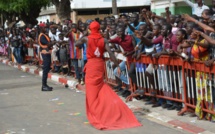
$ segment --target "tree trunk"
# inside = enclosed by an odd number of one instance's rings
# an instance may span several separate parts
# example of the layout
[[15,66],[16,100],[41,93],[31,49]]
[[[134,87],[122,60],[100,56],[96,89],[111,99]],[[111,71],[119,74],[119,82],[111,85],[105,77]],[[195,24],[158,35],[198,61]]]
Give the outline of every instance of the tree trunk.
[[114,16],[118,15],[117,10],[117,0],[112,0],[112,13]]
[[61,22],[65,20],[66,19],[70,19],[71,17],[71,13],[70,0],[52,0],[52,2],[55,6],[56,8],[56,12]]

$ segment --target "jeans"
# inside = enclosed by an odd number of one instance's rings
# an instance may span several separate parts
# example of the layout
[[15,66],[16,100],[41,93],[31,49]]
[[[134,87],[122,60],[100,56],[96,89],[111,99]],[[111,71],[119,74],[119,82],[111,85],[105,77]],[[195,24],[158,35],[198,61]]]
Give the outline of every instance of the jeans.
[[78,59],[72,59],[71,62],[72,60],[72,64],[74,67],[75,71],[76,79],[80,79],[81,77],[80,78],[80,73],[78,63]]
[[17,63],[21,64],[23,61],[22,52],[21,54],[22,47],[15,47],[13,53],[15,58],[17,62]]
[[137,82],[136,73],[135,65],[133,62],[130,66],[129,72],[128,72],[130,79],[131,77],[132,82],[136,84],[137,86]]
[[48,74],[51,68],[50,65],[51,67],[51,54],[41,54],[43,59],[43,70],[42,81],[42,85],[45,86],[47,85],[47,82]]
[[128,85],[129,85],[129,83],[127,75],[126,66],[126,62],[124,61],[122,61],[119,65],[121,72],[125,72],[125,74],[123,74],[121,73],[119,77],[117,70],[118,70],[118,67],[114,69],[114,75],[122,80],[122,82],[123,82]]
[[81,66],[82,74],[82,78],[86,77],[85,76],[85,73],[83,69],[84,69],[84,67],[87,62],[87,60],[83,60],[82,58],[81,62]]

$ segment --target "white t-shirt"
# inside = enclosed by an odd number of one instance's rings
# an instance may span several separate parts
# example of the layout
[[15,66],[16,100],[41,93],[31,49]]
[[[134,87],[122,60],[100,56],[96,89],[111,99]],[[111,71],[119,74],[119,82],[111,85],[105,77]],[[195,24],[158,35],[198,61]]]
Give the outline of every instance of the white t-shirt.
[[52,34],[49,30],[49,36],[52,42],[53,41],[56,40],[54,41],[59,41],[59,36],[58,38],[59,32],[54,35],[55,34]]
[[184,0],[184,2],[186,2],[190,7],[191,5],[192,10],[192,14],[194,14],[198,16],[199,17],[201,17],[202,13],[205,9],[209,9],[209,7],[203,4],[202,8],[201,6],[200,8],[197,3],[194,3],[188,0]]

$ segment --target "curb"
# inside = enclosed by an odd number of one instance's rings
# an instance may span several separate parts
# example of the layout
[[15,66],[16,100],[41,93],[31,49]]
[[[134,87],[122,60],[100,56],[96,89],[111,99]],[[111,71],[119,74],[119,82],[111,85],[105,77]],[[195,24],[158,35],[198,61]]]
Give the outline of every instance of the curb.
[[[57,74],[48,73],[48,78],[53,81],[56,82],[60,83],[64,85],[66,85],[67,83],[68,87],[75,88],[82,91],[85,91],[85,86],[78,84],[79,83],[75,80],[70,80],[64,77],[56,75]],[[22,71],[28,73],[40,76],[42,76],[43,73],[42,70],[38,70],[33,68],[27,67],[24,65],[15,65],[11,64],[9,60],[8,59],[4,59],[0,58],[0,62],[4,64],[12,67],[17,68],[17,69]]]
[[[202,128],[198,127],[194,125],[189,124],[185,122],[180,121],[166,116],[164,116],[156,112],[152,112],[148,114],[147,115],[147,116],[162,122],[167,124],[175,128],[177,128],[191,133],[198,134],[215,134]],[[49,73],[48,76],[49,79],[55,82],[62,83],[60,84],[66,85],[66,83],[69,87],[74,88],[83,92],[85,92],[85,86],[78,84],[77,81],[73,80],[68,80],[67,78],[59,76],[58,75]],[[42,71],[40,70],[35,69],[27,67],[23,65],[17,65],[19,66],[13,65],[11,64],[8,59],[4,59],[0,58],[0,63],[2,63],[6,65],[13,66],[11,67],[17,68],[22,71],[32,74],[40,76],[42,76]],[[136,106],[131,104],[127,104],[130,109],[141,109]]]
[[194,125],[192,125],[188,123],[177,120],[166,116],[160,115],[159,113],[153,112],[151,113],[149,113],[148,116],[160,121],[164,123],[166,123],[171,126],[175,128],[177,128],[191,133],[198,134],[215,134],[213,133],[205,130],[205,129],[198,127]]

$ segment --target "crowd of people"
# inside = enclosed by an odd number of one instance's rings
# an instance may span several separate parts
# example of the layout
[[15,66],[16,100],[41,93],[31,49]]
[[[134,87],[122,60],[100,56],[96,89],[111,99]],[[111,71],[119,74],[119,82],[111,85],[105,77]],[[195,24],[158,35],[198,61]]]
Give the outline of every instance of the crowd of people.
[[[131,62],[135,59],[136,61],[140,60],[142,53],[155,58],[158,58],[162,55],[178,56],[187,61],[203,61],[206,66],[212,66],[215,60],[215,6],[215,1],[213,1],[213,6],[211,9],[202,3],[202,0],[198,0],[194,5],[191,1],[187,1],[190,6],[195,9],[192,15],[185,14],[181,15],[172,15],[168,8],[166,8],[166,17],[159,16],[147,9],[143,9],[141,13],[121,14],[119,18],[115,18],[114,16],[110,16],[103,18],[96,18],[95,20],[100,23],[100,33],[109,43],[112,52],[117,53],[121,53],[128,59],[119,63],[119,68],[114,68],[114,72],[118,85],[112,88],[117,92],[128,100],[134,97],[141,97],[144,93],[143,89],[138,89],[133,93],[129,90],[130,86],[130,82],[122,72],[127,72],[132,83],[137,84],[135,69],[135,64]],[[51,54],[52,64],[52,72],[70,76],[73,74],[80,84],[84,84],[84,74],[82,70],[87,62],[87,58],[86,54],[87,50],[86,44],[76,47],[76,41],[81,38],[88,36],[91,31],[88,28],[89,24],[94,20],[88,20],[85,22],[79,20],[75,23],[68,19],[63,22],[63,24],[56,24],[52,22],[45,23],[41,22],[36,26],[29,25],[21,28],[13,27],[10,29],[0,29],[0,54],[6,56],[16,64],[34,63],[39,65],[39,62],[42,58],[39,52],[38,38],[40,30],[40,26],[46,27],[46,33],[49,37],[53,45]],[[157,91],[152,91],[152,95],[146,104],[155,107],[161,106],[170,110],[182,110],[183,104],[167,100],[159,99],[155,97]],[[153,69],[157,68],[154,64],[149,64],[146,69],[145,74],[150,81],[147,81],[153,85],[154,81]],[[215,115],[211,115],[209,117],[202,113],[201,109],[197,105],[195,112],[199,119],[207,118],[205,119],[215,120]],[[196,74],[197,82],[201,79],[207,79],[207,77],[204,73],[198,72]],[[201,86],[197,84],[197,88],[202,91]],[[95,51],[95,55],[100,55],[99,51]],[[130,68],[126,70],[126,64],[129,64]],[[172,69],[167,67],[167,71]],[[158,85],[161,87],[169,88],[164,86]],[[197,98],[197,102],[202,101]],[[167,86],[171,86],[169,82]],[[125,88],[122,90],[123,84]],[[29,56],[32,58],[25,58]]]

